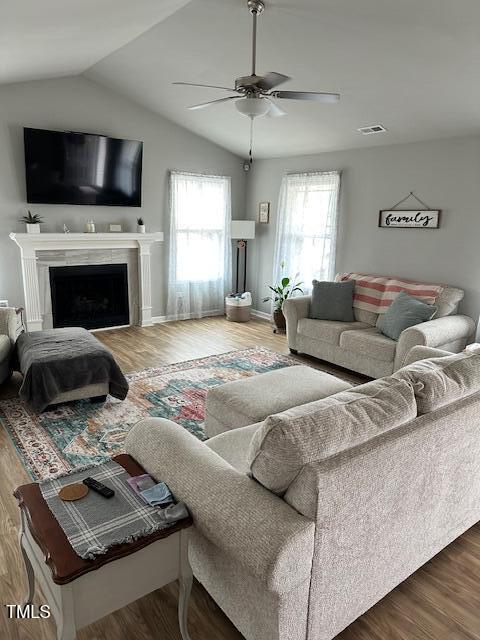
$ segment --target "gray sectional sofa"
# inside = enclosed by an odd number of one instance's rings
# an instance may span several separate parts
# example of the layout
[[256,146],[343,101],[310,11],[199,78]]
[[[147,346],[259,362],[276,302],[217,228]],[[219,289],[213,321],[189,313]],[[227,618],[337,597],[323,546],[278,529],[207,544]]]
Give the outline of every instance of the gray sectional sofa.
[[[211,408],[223,403],[241,416],[235,423],[226,415],[223,421],[207,419],[207,431],[219,434],[203,443],[170,420],[152,418],[140,421],[129,433],[125,448],[146,470],[169,485],[176,496],[188,505],[194,520],[189,556],[196,576],[247,640],[330,640],[480,518],[480,353],[452,354],[418,345],[404,358],[407,365],[393,375],[355,387],[326,374],[308,379],[307,404],[279,404],[277,413],[269,391],[276,389],[275,375],[265,374],[244,381],[243,401],[238,387],[228,383],[209,392],[217,397]],[[289,380],[293,396],[300,378],[296,366],[273,374]],[[252,379],[256,385],[257,400],[251,410]],[[315,384],[319,399],[312,401]]]
[[288,346],[293,353],[301,352],[374,378],[390,375],[403,366],[410,350],[415,346],[429,346],[459,353],[473,338],[475,329],[475,321],[464,315],[457,315],[458,306],[464,295],[463,290],[446,286],[436,303],[438,310],[434,319],[404,330],[397,342],[382,334],[377,327],[378,317],[375,313],[354,309],[355,321],[350,323],[309,318],[310,296],[300,296],[286,300],[283,306],[283,310],[286,320]]

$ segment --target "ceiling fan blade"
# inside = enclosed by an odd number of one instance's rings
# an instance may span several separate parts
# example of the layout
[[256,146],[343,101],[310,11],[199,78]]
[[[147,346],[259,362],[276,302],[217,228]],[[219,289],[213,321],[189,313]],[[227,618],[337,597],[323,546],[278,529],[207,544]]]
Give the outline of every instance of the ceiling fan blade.
[[200,84],[185,82],[174,82],[171,84],[176,85],[190,86],[197,87],[212,88],[225,90],[230,91],[234,91],[237,89],[220,86],[212,85]]
[[267,114],[267,117],[273,117],[273,118],[287,115],[287,113],[271,100],[269,100],[270,104],[270,109]]
[[225,102],[234,99],[239,99],[239,97],[237,96],[230,96],[228,97],[222,98],[215,100],[202,103],[188,107],[188,109],[192,110],[196,110],[204,108],[214,104]]
[[335,103],[339,101],[340,95],[336,93],[294,91],[273,91],[270,95],[275,98],[286,99],[303,100],[316,101],[324,103]]
[[263,90],[269,90],[291,79],[290,77],[276,72],[269,72],[257,83],[257,87]]

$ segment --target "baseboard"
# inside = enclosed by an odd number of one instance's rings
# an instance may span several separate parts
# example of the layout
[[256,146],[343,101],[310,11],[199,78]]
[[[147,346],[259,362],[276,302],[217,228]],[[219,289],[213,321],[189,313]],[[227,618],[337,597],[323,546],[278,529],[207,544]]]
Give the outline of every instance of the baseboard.
[[220,310],[216,310],[208,311],[201,315],[195,314],[196,313],[188,314],[183,314],[176,316],[155,316],[151,318],[152,324],[159,324],[179,320],[200,319],[204,317],[221,316],[225,315],[224,309]]
[[251,310],[251,315],[259,318],[267,320],[271,320],[271,314],[269,313],[254,309]]

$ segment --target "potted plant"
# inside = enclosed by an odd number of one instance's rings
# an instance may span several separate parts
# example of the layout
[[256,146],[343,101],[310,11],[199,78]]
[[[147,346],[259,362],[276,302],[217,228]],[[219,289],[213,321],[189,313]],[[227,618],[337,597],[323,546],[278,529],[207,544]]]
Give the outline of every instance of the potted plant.
[[140,218],[137,218],[137,232],[140,233],[145,233],[145,227],[144,222],[142,217],[138,217]]
[[[274,306],[273,313],[273,321],[275,326],[274,333],[285,333],[286,327],[286,323],[282,308],[284,302],[296,292],[304,293],[300,286],[303,282],[297,282],[298,275],[297,273],[293,279],[286,276],[281,278],[281,282],[275,286],[269,286],[269,288],[273,293],[273,295],[264,298],[262,302],[272,301]],[[282,260],[281,267],[283,271],[285,265]]]
[[29,209],[27,214],[20,219],[20,222],[24,222],[26,225],[26,229],[27,233],[40,233],[40,226],[43,222],[42,217],[38,214],[32,214]]

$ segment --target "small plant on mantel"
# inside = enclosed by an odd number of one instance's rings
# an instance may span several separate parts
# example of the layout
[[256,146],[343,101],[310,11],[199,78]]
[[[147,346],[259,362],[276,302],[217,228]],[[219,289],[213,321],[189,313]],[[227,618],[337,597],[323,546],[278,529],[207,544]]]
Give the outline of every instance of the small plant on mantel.
[[[274,332],[277,333],[284,333],[286,328],[286,321],[282,309],[284,301],[290,297],[296,292],[304,293],[301,288],[302,282],[297,281],[299,274],[297,273],[293,279],[287,276],[281,278],[281,282],[275,286],[267,286],[273,293],[273,295],[264,298],[262,302],[272,301],[274,305],[273,315],[273,319],[275,327]],[[285,267],[285,263],[283,260],[280,264],[282,272]]]
[[137,218],[137,232],[140,233],[145,233],[145,227],[144,222],[142,217],[138,217],[140,218]]
[[27,233],[40,233],[40,226],[43,222],[43,218],[38,214],[32,214],[30,210],[28,210],[27,214],[22,217],[19,221],[25,223],[26,227]]

